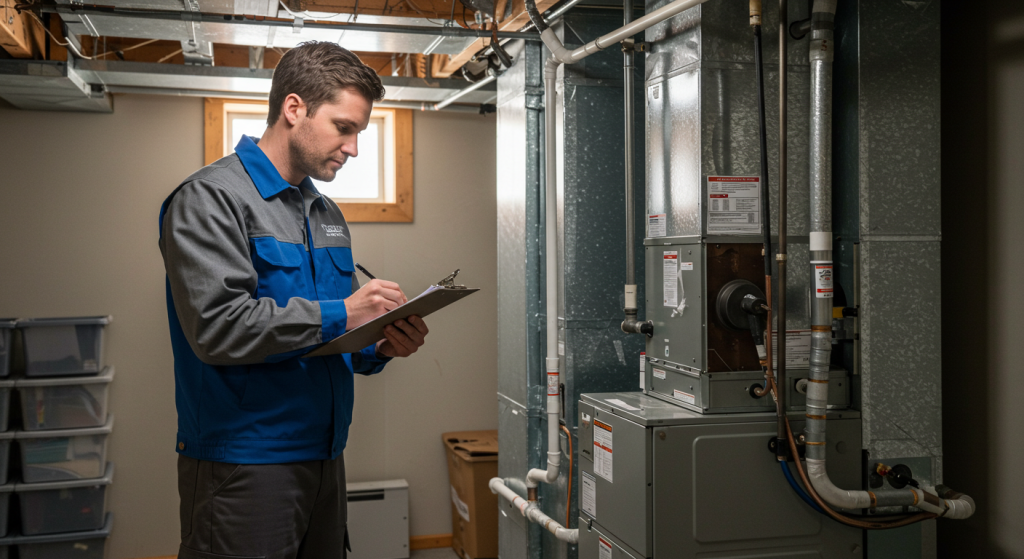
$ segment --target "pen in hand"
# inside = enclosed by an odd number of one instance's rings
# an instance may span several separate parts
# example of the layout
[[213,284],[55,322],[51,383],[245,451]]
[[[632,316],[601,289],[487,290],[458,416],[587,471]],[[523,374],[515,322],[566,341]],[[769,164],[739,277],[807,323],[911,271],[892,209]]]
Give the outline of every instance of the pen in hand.
[[355,263],[355,267],[359,270],[370,279],[373,280],[378,279],[372,274],[365,268],[358,263]]

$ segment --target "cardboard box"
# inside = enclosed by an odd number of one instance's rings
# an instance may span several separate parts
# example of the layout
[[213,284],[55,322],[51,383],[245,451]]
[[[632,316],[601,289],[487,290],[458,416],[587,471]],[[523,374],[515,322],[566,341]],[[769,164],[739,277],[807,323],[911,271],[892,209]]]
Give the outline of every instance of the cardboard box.
[[498,462],[498,431],[483,431],[451,432],[442,435],[447,455],[452,505],[453,549],[462,559],[490,559],[498,557],[498,496],[491,492],[488,485],[490,479],[497,476]]

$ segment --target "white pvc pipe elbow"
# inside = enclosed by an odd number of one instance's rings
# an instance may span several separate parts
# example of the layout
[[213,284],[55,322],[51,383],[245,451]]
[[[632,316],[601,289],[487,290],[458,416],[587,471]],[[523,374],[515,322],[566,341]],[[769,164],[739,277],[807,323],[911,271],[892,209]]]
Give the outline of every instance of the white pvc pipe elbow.
[[572,544],[578,543],[579,535],[578,529],[568,529],[552,519],[541,511],[535,502],[524,499],[507,486],[502,478],[494,477],[489,482],[489,487],[492,492],[497,494],[509,501],[527,519],[542,526],[560,540]]

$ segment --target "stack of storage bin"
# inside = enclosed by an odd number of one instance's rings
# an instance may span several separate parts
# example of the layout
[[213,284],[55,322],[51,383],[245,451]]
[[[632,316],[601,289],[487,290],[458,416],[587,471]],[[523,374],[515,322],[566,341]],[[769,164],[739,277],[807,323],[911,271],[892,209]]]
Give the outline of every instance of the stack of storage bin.
[[[0,321],[0,483],[0,559],[17,556],[23,559],[103,559],[106,539],[111,530],[112,514],[105,512],[105,492],[112,481],[114,466],[106,461],[107,440],[113,426],[113,416],[108,413],[109,387],[114,375],[114,368],[103,364],[103,332],[111,317]],[[12,328],[21,333],[24,353],[24,376],[9,380]],[[17,392],[21,413],[14,418],[21,424],[20,430],[8,431],[12,387]],[[11,463],[11,440],[16,440],[20,459]],[[9,481],[8,470],[21,472],[18,482]],[[18,506],[12,508],[12,493]]]

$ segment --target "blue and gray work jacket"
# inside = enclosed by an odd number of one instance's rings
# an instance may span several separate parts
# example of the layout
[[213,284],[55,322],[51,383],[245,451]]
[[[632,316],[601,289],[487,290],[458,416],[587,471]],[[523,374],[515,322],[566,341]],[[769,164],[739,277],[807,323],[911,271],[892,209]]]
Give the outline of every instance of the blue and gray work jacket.
[[167,305],[175,369],[178,427],[176,451],[196,459],[235,463],[282,463],[336,458],[345,448],[353,407],[353,373],[372,374],[379,372],[388,360],[377,356],[374,345],[354,354],[304,359],[299,356],[346,331],[347,314],[343,300],[359,287],[355,278],[348,225],[336,204],[319,194],[308,177],[298,186],[288,184],[253,140],[243,136],[233,154],[204,167],[185,180],[165,201],[160,212],[160,246],[167,274]]

